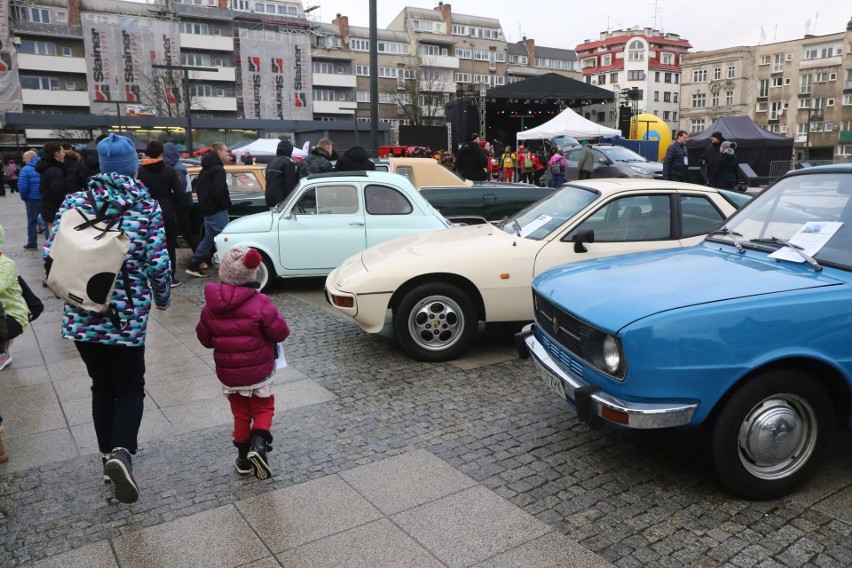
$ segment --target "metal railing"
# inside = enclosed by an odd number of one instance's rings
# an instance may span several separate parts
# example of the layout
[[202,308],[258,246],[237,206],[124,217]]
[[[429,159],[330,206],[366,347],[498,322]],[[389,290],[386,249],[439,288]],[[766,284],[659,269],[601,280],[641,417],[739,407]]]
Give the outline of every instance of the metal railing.
[[822,165],[828,165],[841,162],[837,160],[792,160],[770,161],[769,176],[770,180],[776,179],[793,170]]

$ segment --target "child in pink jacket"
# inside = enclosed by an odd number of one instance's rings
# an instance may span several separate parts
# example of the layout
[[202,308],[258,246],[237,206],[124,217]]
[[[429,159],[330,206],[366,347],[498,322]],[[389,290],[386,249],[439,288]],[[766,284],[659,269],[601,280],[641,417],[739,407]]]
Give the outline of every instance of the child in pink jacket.
[[271,449],[272,436],[270,432],[274,410],[273,379],[276,355],[276,344],[286,339],[290,333],[287,323],[267,296],[259,292],[256,271],[263,259],[257,250],[244,246],[238,246],[227,250],[221,261],[219,271],[221,283],[208,283],[205,288],[205,304],[196,328],[197,337],[203,346],[213,349],[217,376],[229,401],[234,419],[233,439],[238,452],[234,467],[242,476],[253,472],[258,479],[268,479],[272,473],[265,454]]

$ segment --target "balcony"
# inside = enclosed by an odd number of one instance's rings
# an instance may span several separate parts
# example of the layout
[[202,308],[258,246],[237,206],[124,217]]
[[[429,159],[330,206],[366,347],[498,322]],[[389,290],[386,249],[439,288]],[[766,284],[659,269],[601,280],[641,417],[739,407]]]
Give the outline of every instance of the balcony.
[[313,75],[313,85],[316,87],[340,87],[355,88],[357,85],[357,79],[355,75],[349,74],[337,74],[315,73]]
[[799,63],[799,69],[804,70],[823,67],[838,66],[842,65],[842,56],[837,56],[835,57],[821,58],[806,60],[801,60]]
[[49,72],[86,74],[86,62],[84,58],[59,56],[35,55],[35,54],[19,53],[17,56],[18,68],[21,70],[32,70]]
[[192,111],[237,111],[237,102],[236,97],[207,97],[201,96],[192,98]]
[[35,89],[21,89],[22,101],[24,105],[62,106],[89,107],[90,103],[89,93],[85,90],[81,91],[53,90]]
[[453,56],[431,55],[420,55],[419,57],[421,65],[427,67],[435,67],[455,69],[459,69],[459,58]]
[[190,71],[189,76],[190,80],[207,81],[227,81],[234,82],[236,78],[235,68],[231,67],[219,67],[217,71]]
[[234,52],[234,42],[232,37],[228,36],[204,35],[180,33],[180,47],[184,49],[193,49]]
[[357,107],[357,101],[313,101],[312,108],[313,113],[318,114],[334,114],[353,115]]

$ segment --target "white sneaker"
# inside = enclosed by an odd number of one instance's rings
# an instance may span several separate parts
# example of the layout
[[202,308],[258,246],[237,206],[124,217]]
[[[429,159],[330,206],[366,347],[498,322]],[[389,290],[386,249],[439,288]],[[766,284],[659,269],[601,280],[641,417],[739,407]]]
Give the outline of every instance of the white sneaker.
[[2,352],[0,355],[0,370],[2,370],[12,362],[12,357],[10,353],[6,352]]

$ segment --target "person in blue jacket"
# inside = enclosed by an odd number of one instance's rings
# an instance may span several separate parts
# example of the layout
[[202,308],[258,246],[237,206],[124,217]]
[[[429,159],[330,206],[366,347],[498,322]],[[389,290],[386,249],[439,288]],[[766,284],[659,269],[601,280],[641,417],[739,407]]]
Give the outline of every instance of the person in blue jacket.
[[23,160],[25,164],[20,171],[18,179],[18,190],[20,197],[25,202],[27,217],[27,242],[24,246],[25,249],[34,250],[38,247],[37,240],[38,228],[44,224],[38,221],[41,214],[40,174],[34,169],[40,159],[35,151],[29,150],[23,154]]

